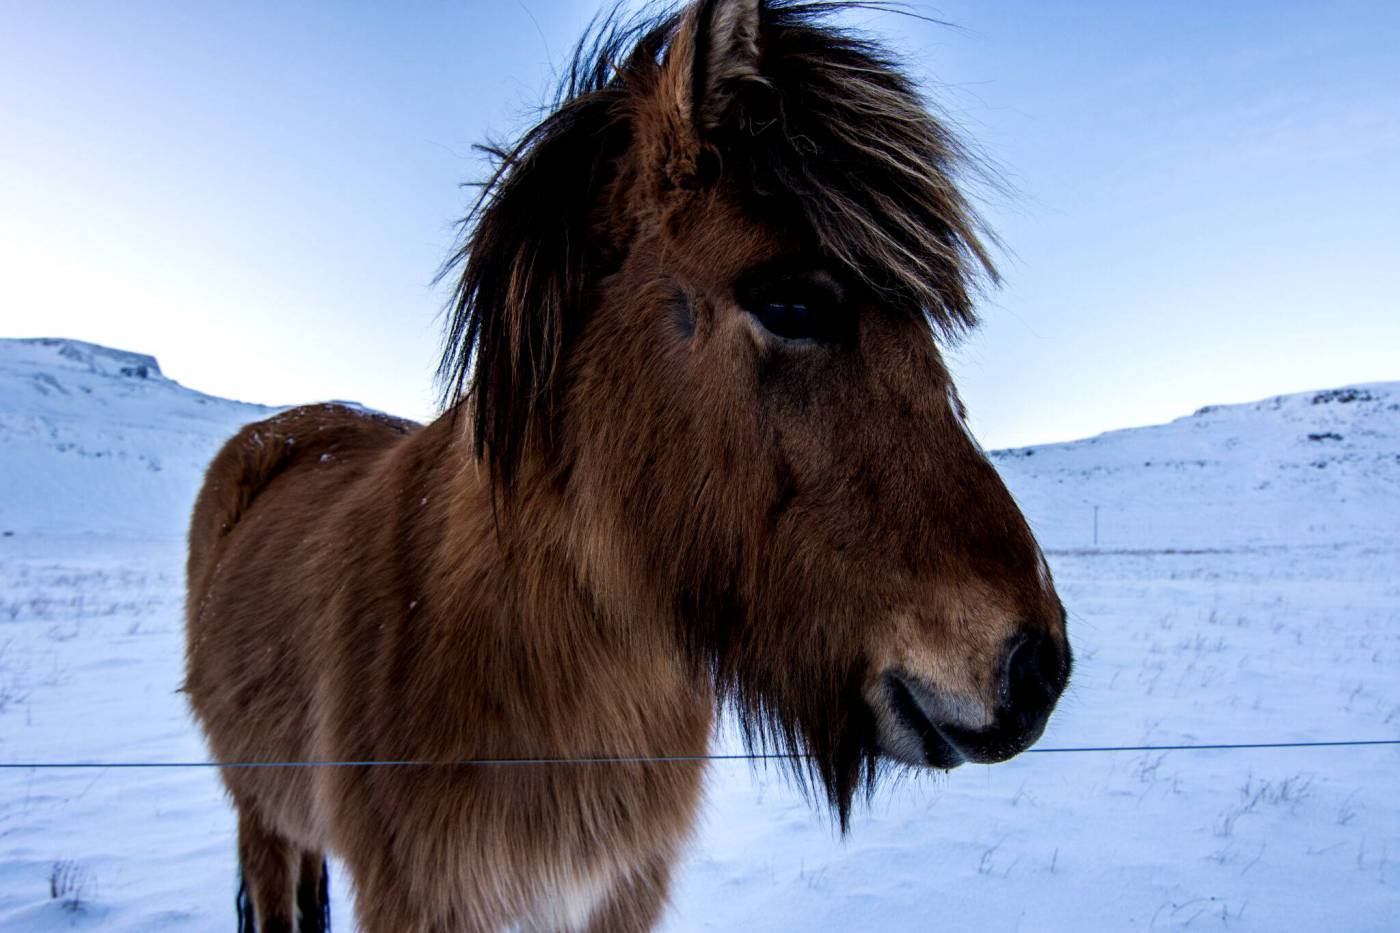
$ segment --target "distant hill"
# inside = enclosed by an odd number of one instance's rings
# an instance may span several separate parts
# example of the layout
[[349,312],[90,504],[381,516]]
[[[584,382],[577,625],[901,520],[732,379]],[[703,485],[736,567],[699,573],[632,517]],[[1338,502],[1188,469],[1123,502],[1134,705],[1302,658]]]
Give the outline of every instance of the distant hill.
[[68,339],[0,340],[0,472],[4,476],[0,498],[0,533],[61,535],[80,534],[169,537],[183,534],[200,478],[215,450],[242,424],[268,416],[277,409],[205,395],[164,377],[155,358]]
[[[1100,549],[1201,549],[1400,540],[1400,383],[1376,383],[1279,396],[1247,404],[1208,407],[1168,424],[1121,430],[1074,442],[995,451],[991,454],[1048,549],[1093,548],[1094,506],[1098,506]],[[0,533],[111,534],[169,537],[181,535],[203,470],[221,443],[241,425],[278,410],[199,393],[165,377],[153,357],[66,339],[0,340],[0,457],[4,478],[0,496]]]
[[1400,541],[1400,383],[1386,382],[1282,395],[1251,403],[1209,406],[1167,424],[1114,431],[1074,442],[997,451],[991,455],[1048,549],[1093,546],[1093,506],[1098,505],[1100,548],[1193,549]]

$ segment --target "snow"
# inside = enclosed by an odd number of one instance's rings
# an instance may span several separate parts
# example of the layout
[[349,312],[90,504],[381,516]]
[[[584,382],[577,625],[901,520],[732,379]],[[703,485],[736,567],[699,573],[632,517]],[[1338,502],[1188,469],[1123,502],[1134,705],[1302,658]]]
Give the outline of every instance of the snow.
[[[1309,392],[1205,410],[1165,425],[1119,431],[1086,440],[990,454],[1036,526],[1070,615],[1077,674],[1040,746],[1400,738],[1400,382]],[[896,777],[860,812],[845,840],[775,772],[729,761],[713,765],[703,825],[678,873],[665,929],[1352,929],[1400,927],[1400,749],[1386,748],[1026,755],[996,766]],[[0,761],[200,761],[206,753],[176,689],[181,681],[183,525],[205,463],[236,426],[273,410],[203,395],[165,379],[154,359],[72,341],[0,341]],[[0,769],[0,929],[208,930],[232,927],[235,874],[232,815],[213,769],[55,770]],[[333,877],[334,915],[349,929],[349,888]]]
[[1072,443],[999,451],[993,456],[1046,548],[1077,548],[1091,543],[1093,505],[1100,506],[1100,545],[1117,548],[1186,549],[1400,543],[1400,383],[1382,383],[1278,396],[1249,404],[1208,407],[1164,425],[1116,431]]
[[242,424],[271,415],[276,409],[225,400],[189,390],[163,376],[155,359],[70,339],[0,340],[0,448],[3,452],[4,490],[0,497],[0,529],[27,536],[109,536],[121,538],[170,539],[181,535],[206,465],[220,444]]

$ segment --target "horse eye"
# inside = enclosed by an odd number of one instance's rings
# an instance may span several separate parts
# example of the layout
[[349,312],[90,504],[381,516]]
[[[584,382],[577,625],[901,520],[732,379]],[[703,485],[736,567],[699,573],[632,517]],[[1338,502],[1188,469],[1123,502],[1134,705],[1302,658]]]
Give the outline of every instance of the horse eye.
[[781,302],[768,302],[756,315],[764,327],[776,335],[790,339],[799,339],[814,337],[813,317],[807,304],[802,302],[785,303]]
[[839,290],[827,275],[785,275],[772,280],[742,284],[738,290],[740,305],[757,319],[765,329],[776,336],[791,340],[809,340],[833,342],[843,339],[851,324],[842,313]]

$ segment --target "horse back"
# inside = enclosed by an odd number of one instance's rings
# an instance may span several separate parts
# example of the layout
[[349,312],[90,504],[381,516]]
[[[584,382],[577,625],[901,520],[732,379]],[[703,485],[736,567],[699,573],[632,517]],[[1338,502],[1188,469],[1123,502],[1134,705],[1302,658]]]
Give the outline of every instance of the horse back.
[[209,573],[218,563],[223,544],[259,496],[278,478],[310,465],[366,466],[366,462],[396,444],[419,426],[412,422],[329,402],[290,409],[271,418],[246,425],[224,444],[209,466],[195,504],[189,532],[188,583],[188,617],[193,624],[207,586]]

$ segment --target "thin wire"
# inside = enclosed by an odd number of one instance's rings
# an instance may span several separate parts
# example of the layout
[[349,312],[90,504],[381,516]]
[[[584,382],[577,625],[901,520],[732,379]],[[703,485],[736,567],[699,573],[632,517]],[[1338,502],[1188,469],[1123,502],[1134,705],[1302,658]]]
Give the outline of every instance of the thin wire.
[[[722,754],[657,756],[599,756],[591,757],[470,759],[455,761],[405,760],[357,760],[261,761],[81,762],[0,762],[0,770],[39,769],[131,769],[345,767],[413,767],[625,764],[652,763],[688,763],[741,760],[800,760],[811,756],[792,753]],[[1400,739],[1278,742],[1099,746],[1034,747],[1026,750],[1023,754],[1106,753],[1121,752],[1240,750],[1400,746]]]
[[1228,743],[1160,745],[1109,746],[1044,747],[1027,749],[1023,754],[1034,753],[1050,754],[1057,753],[1141,751],[1164,751],[1278,749],[1343,747],[1400,746],[1400,739],[1379,739],[1375,740],[1333,740],[1259,743]]

